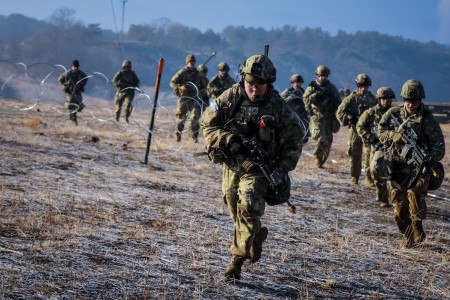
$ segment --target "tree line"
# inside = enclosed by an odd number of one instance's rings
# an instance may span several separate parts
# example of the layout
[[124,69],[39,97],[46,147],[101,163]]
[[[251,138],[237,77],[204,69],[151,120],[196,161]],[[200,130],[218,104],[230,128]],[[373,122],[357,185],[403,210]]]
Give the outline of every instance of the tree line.
[[[288,26],[267,30],[260,28],[237,26],[228,26],[218,33],[211,30],[203,31],[162,19],[149,25],[131,25],[127,33],[119,33],[101,29],[99,24],[91,24],[85,25],[73,19],[73,11],[69,9],[60,9],[47,21],[41,21],[18,14],[0,17],[0,44],[2,48],[0,60],[12,62],[61,64],[69,67],[72,59],[79,59],[84,70],[95,72],[101,72],[110,79],[120,67],[122,60],[127,59],[133,61],[133,68],[139,76],[143,85],[151,86],[155,84],[157,66],[160,57],[165,59],[164,71],[161,80],[161,89],[170,91],[169,82],[173,74],[184,66],[184,59],[187,53],[194,53],[197,57],[197,64],[204,63],[213,52],[218,53],[207,63],[209,78],[216,74],[218,62],[225,61],[231,66],[231,75],[237,78],[240,64],[251,55],[263,52],[264,43],[270,45],[269,56],[276,66],[277,74],[276,88],[282,90],[289,85],[289,78],[294,72],[302,75],[305,80],[304,88],[314,77],[314,69],[321,64],[326,64],[331,70],[330,80],[339,88],[344,87],[355,88],[354,81],[358,73],[367,73],[373,81],[372,92],[381,86],[391,86],[399,99],[402,82],[412,78],[421,80],[426,89],[426,102],[449,102],[450,86],[447,82],[450,71],[450,47],[433,42],[424,43],[397,36],[391,36],[370,31],[359,31],[352,35],[340,30],[335,36],[319,28]],[[91,85],[90,89],[95,92],[96,87]],[[106,97],[112,96],[112,91]]]

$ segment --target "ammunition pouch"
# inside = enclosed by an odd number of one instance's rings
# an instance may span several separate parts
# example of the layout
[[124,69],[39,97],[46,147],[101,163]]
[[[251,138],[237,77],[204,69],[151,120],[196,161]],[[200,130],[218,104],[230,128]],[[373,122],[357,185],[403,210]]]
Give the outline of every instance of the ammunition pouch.
[[[265,200],[266,200],[267,205],[272,206],[278,205],[286,203],[289,199],[290,198],[291,182],[289,177],[287,173],[283,173],[280,178],[276,179],[274,178],[275,181],[280,180],[282,180],[282,183],[275,187],[270,187],[268,193],[268,194]],[[270,175],[273,177],[274,174]]]

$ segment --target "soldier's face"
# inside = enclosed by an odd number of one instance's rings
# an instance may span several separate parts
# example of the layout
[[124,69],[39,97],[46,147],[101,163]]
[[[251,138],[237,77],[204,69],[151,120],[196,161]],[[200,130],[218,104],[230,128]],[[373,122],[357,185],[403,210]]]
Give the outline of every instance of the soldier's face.
[[293,82],[292,81],[291,85],[294,90],[299,90],[302,84],[301,82],[297,81]]
[[328,76],[324,74],[317,74],[319,75],[315,75],[317,76],[317,80],[322,83],[326,82],[328,80]]
[[257,102],[261,101],[267,92],[268,88],[268,83],[265,81],[253,76],[246,74],[244,77],[244,85],[246,93],[249,98],[251,102]]
[[357,94],[361,95],[365,95],[368,92],[369,86],[358,85],[357,88]]
[[416,114],[418,111],[420,107],[420,103],[421,103],[420,99],[404,99],[404,107],[408,114]]
[[194,60],[190,60],[192,61],[189,61],[187,65],[188,67],[193,68],[195,67],[196,61]]
[[391,105],[392,99],[388,98],[380,98],[380,105],[383,107],[387,107]]

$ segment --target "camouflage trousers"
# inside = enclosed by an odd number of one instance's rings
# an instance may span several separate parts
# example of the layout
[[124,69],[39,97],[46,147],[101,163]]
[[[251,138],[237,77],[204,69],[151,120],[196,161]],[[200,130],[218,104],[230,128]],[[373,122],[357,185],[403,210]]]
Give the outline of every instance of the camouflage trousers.
[[116,92],[114,103],[116,118],[118,120],[120,116],[122,108],[125,104],[125,116],[127,120],[130,116],[132,111],[132,104],[134,97],[134,95],[129,93],[122,93],[118,91],[119,92]]
[[[352,177],[360,178],[361,173],[362,163],[364,162],[363,166],[366,177],[371,178],[370,164],[371,158],[370,159],[371,152],[370,145],[365,145],[362,140],[353,126],[349,128],[348,135],[347,156],[349,161],[350,169],[350,173]],[[364,160],[361,159],[364,158]]]
[[242,257],[250,257],[249,253],[254,237],[261,227],[260,219],[263,215],[265,210],[265,198],[269,190],[267,181],[260,171],[253,171],[248,173],[232,171],[224,164],[222,182],[223,198],[229,209],[230,216],[234,224],[234,237],[230,248],[232,254]]
[[83,102],[82,95],[81,93],[72,93],[67,95],[65,103],[65,107],[69,110],[69,114],[70,120],[77,120],[77,112],[81,112],[82,110],[85,106]]
[[323,115],[312,115],[310,119],[311,134],[314,141],[315,141],[314,146],[313,154],[322,166],[328,158],[333,140],[333,134],[332,130],[333,126],[332,121],[332,115],[328,116]]
[[180,136],[184,129],[186,120],[189,119],[190,123],[191,134],[194,139],[198,136],[200,128],[200,124],[199,120],[201,115],[201,104],[200,100],[193,98],[184,98],[182,97],[178,99],[176,113],[176,135]]
[[[402,190],[396,187],[396,184],[391,183],[390,200],[391,198],[394,210],[394,218],[400,232],[404,233],[409,225],[414,221],[420,221],[426,218],[427,208],[425,198],[427,194],[428,190],[430,175],[428,174],[419,175],[419,178],[414,186],[410,189]],[[393,168],[393,162],[385,158],[385,156],[382,151],[378,151],[375,155],[373,162],[376,172],[372,173],[377,181],[379,177],[385,179],[392,175],[387,174],[389,169],[395,172],[401,172],[402,165],[397,166],[395,170]],[[404,172],[405,176],[409,176],[410,175]]]

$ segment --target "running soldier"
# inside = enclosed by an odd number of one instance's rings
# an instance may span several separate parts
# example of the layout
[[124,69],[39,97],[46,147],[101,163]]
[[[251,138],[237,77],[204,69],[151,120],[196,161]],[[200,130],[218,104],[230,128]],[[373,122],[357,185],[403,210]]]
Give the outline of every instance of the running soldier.
[[69,111],[69,116],[70,120],[74,122],[75,125],[78,125],[77,118],[77,112],[81,112],[85,106],[83,102],[82,95],[84,88],[87,83],[88,79],[87,75],[79,69],[80,64],[78,60],[74,60],[72,63],[71,69],[64,73],[59,76],[58,80],[63,87],[64,91],[67,95],[65,106]]
[[311,135],[309,130],[309,126],[310,120],[309,115],[305,108],[305,103],[304,105],[303,99],[304,89],[301,87],[304,81],[302,76],[298,74],[293,74],[290,78],[291,87],[285,89],[281,94],[281,96],[286,102],[297,114],[302,122],[303,127],[306,134],[302,137],[303,141],[303,144],[307,143],[309,138]]
[[[228,207],[234,226],[234,236],[231,246],[232,259],[225,271],[225,281],[241,280],[241,267],[247,259],[253,262],[259,261],[262,251],[262,244],[268,234],[268,229],[260,224],[266,204],[271,205],[285,203],[290,195],[290,180],[287,172],[294,170],[300,157],[302,145],[300,119],[283,100],[273,86],[276,76],[276,71],[270,59],[263,55],[253,55],[245,61],[241,70],[241,81],[224,91],[217,99],[213,100],[203,115],[202,120],[203,134],[210,152],[210,158],[216,163],[224,163],[222,183],[223,198]],[[261,148],[265,155],[256,157],[248,149],[248,145],[242,138],[243,134]],[[261,167],[262,162],[270,169],[270,176],[277,185],[270,184]]]
[[370,108],[363,112],[356,125],[356,131],[362,139],[365,144],[370,145],[370,167],[371,177],[374,181],[376,189],[376,198],[381,208],[390,207],[389,198],[389,194],[387,180],[383,179],[378,179],[375,175],[376,169],[373,162],[376,162],[377,158],[383,155],[383,148],[378,136],[378,125],[382,116],[392,105],[392,103],[395,99],[395,95],[392,89],[388,87],[380,87],[377,91],[376,96],[378,104]]
[[[390,108],[382,117],[378,127],[378,135],[386,150],[383,160],[378,161],[378,173],[389,177],[391,184],[391,190],[390,194],[393,204],[395,221],[403,237],[402,245],[409,248],[420,244],[427,238],[421,222],[426,218],[427,210],[425,198],[429,189],[437,189],[442,183],[444,172],[442,165],[439,161],[443,159],[445,152],[445,144],[442,132],[432,113],[426,109],[422,101],[425,97],[424,87],[420,81],[412,79],[404,83],[401,90],[401,96],[404,101],[403,106]],[[417,158],[423,160],[418,163]]]
[[323,168],[323,165],[328,158],[333,140],[333,133],[337,133],[340,128],[339,122],[337,120],[335,114],[340,102],[340,97],[337,88],[328,79],[330,73],[330,69],[323,65],[321,65],[316,68],[316,80],[311,82],[305,91],[303,98],[306,109],[309,113],[310,117],[310,125],[312,137],[315,142],[314,149],[315,165],[319,168]]
[[356,130],[356,125],[362,113],[369,108],[374,106],[377,102],[372,93],[368,90],[372,83],[372,82],[369,76],[365,74],[358,74],[355,80],[356,86],[356,90],[344,99],[337,109],[336,116],[342,126],[348,125],[349,129],[348,134],[348,145],[347,152],[350,168],[351,182],[354,184],[358,184],[359,178],[361,173],[363,150],[364,147],[364,160],[365,182],[368,187],[373,187],[374,183],[370,175],[370,145],[363,144],[361,137],[358,134]]
[[122,64],[122,69],[114,75],[112,82],[116,89],[114,105],[115,105],[115,118],[118,123],[123,105],[125,104],[125,119],[128,124],[129,122],[129,118],[131,114],[132,110],[132,104],[135,94],[135,89],[139,88],[140,81],[137,75],[132,69],[132,62],[129,60],[124,60]]
[[196,60],[195,55],[191,54],[187,54],[185,61],[186,65],[173,76],[171,80],[170,85],[173,90],[175,95],[178,96],[176,115],[177,121],[175,134],[177,142],[181,142],[181,135],[184,129],[186,121],[189,117],[190,121],[191,136],[194,142],[197,143],[200,126],[199,120],[201,115],[201,105],[203,100],[201,98],[201,91],[206,89],[207,87],[201,73],[195,68]]

